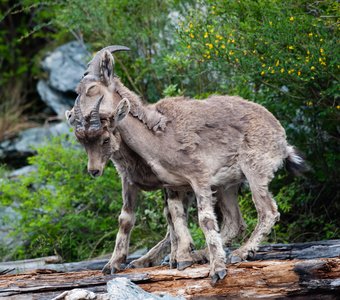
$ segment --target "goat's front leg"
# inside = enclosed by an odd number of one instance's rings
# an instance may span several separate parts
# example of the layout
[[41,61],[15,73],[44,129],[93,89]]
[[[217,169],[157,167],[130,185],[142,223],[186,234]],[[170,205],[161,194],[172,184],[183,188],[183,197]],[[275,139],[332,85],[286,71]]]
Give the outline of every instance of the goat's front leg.
[[196,195],[197,203],[199,224],[205,236],[205,237],[209,252],[210,270],[210,275],[213,285],[219,280],[224,278],[227,274],[225,262],[226,260],[221,237],[219,233],[219,229],[214,211],[212,193],[211,189],[209,185],[204,186],[203,184],[192,185]]
[[129,242],[130,238],[130,234],[135,222],[135,211],[138,191],[138,188],[134,185],[129,183],[126,178],[122,178],[122,186],[123,206],[119,218],[119,229],[118,233],[116,237],[116,241],[114,251],[108,263],[103,267],[103,273],[108,274],[112,274],[121,269],[121,264],[125,262],[128,254]]

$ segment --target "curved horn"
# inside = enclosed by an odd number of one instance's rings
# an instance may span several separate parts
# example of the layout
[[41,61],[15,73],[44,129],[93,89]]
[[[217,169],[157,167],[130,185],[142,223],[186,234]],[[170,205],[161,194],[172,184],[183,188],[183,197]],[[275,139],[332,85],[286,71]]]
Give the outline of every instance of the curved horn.
[[109,46],[108,46],[100,50],[97,54],[100,52],[104,52],[106,50],[110,51],[112,53],[119,51],[130,51],[130,48],[126,47],[127,46],[115,45],[111,45]]
[[101,96],[98,100],[90,114],[89,126],[88,131],[97,131],[97,130],[101,129],[101,123],[99,111],[100,106],[104,96]]
[[119,51],[130,51],[130,48],[124,46],[118,45],[112,45],[104,48],[97,52],[90,62],[88,63],[88,67],[84,74],[84,75],[88,75],[88,74],[96,76],[99,76],[100,74],[100,69],[99,71],[100,66],[100,62],[101,54],[106,50],[112,53]]
[[74,109],[75,117],[75,130],[78,132],[84,132],[85,130],[85,120],[81,111],[80,106],[80,97],[79,94],[75,101]]

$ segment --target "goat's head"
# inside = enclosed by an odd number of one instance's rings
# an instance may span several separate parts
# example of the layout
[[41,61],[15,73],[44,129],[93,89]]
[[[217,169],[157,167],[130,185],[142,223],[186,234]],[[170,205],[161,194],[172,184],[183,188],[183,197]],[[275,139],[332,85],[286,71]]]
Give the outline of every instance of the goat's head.
[[115,108],[114,104],[118,101],[113,101],[114,93],[113,79],[114,75],[114,59],[110,52],[129,50],[128,48],[121,46],[109,46],[99,51],[90,62],[83,78],[76,89],[78,96],[72,110],[65,113],[67,119],[70,125],[74,127],[77,140],[84,146],[88,156],[88,171],[93,177],[102,175],[105,165],[115,152],[118,151],[121,143],[120,135],[116,128],[119,122],[123,120],[128,113],[130,108],[130,103],[126,98],[122,99]]
[[103,96],[96,101],[89,115],[85,116],[83,114],[80,105],[79,95],[76,100],[74,108],[70,111],[66,111],[66,117],[72,127],[73,125],[75,132],[76,139],[84,146],[88,156],[88,172],[94,177],[102,175],[105,166],[111,157],[120,149],[121,138],[116,126],[125,118],[125,116],[129,113],[130,105],[129,101],[125,98],[121,100],[115,110],[110,115],[100,114],[99,111]]

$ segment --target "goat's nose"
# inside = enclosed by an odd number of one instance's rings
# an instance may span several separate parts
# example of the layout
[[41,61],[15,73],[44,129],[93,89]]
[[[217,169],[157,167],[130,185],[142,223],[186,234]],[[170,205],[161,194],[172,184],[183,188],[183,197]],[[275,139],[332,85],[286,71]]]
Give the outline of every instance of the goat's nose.
[[88,172],[92,177],[96,177],[100,175],[100,171],[97,169],[90,169],[92,170],[88,170]]

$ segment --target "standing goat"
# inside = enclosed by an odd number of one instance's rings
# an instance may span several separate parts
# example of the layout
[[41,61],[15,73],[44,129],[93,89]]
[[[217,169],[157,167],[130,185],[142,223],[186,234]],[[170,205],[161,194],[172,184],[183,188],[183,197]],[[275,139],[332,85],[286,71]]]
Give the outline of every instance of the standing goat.
[[[105,154],[106,147],[116,148],[122,140],[131,151],[136,154],[158,182],[174,191],[189,187],[194,191],[197,201],[199,223],[205,236],[210,256],[210,275],[214,283],[226,276],[225,257],[222,242],[214,212],[213,189],[217,186],[229,191],[243,182],[248,181],[258,214],[258,224],[247,242],[235,252],[243,260],[249,253],[256,250],[263,237],[268,234],[279,216],[276,204],[268,190],[268,185],[274,176],[274,172],[286,161],[288,166],[297,171],[303,168],[304,164],[303,160],[287,142],[285,132],[279,122],[264,107],[235,96],[213,96],[208,99],[198,101],[181,97],[164,99],[153,105],[144,106],[137,97],[126,89],[114,75],[114,61],[110,52],[113,48],[107,47],[97,53],[89,65],[88,70],[77,89],[79,95],[76,102],[74,119],[76,136],[85,147],[89,157],[89,172],[96,176],[101,174],[105,165],[110,157]],[[179,245],[189,248],[191,239],[188,229],[178,235]],[[129,190],[129,182],[123,182],[123,190],[127,199],[134,197],[135,190]],[[168,199],[169,203],[181,200],[177,197],[173,197],[177,199]],[[121,223],[127,221],[129,225],[134,223],[123,217]],[[109,266],[115,268],[115,262],[110,259]],[[124,226],[128,235],[132,226]],[[100,119],[107,119],[107,124],[103,125]],[[134,208],[126,206],[126,211],[130,211]],[[179,232],[174,221],[175,232]],[[128,247],[122,244],[115,247]],[[231,195],[237,197],[234,191]]]

